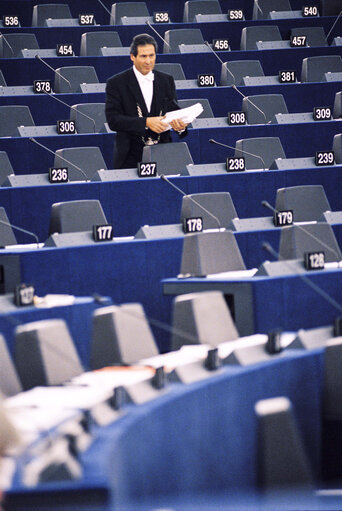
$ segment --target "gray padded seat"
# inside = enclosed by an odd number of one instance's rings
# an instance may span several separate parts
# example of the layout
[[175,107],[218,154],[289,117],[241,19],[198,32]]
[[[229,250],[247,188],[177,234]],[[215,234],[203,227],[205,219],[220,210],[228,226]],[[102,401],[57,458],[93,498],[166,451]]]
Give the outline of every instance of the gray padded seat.
[[215,229],[223,227],[227,228],[233,218],[238,216],[230,194],[229,192],[210,192],[206,193],[197,193],[184,196],[182,201],[181,216],[181,224],[187,218],[202,217],[204,229]]
[[220,4],[217,0],[189,0],[185,2],[184,7],[183,18],[183,22],[188,23],[192,23],[196,21],[196,14],[221,14],[222,12]]
[[333,111],[333,118],[336,119],[342,118],[342,91],[335,93],[335,97]]
[[293,36],[305,36],[307,37],[306,41],[306,45],[310,47],[318,46],[323,47],[328,45],[325,32],[323,27],[295,27],[297,28],[292,28],[290,34],[290,38]]
[[145,2],[122,2],[118,3],[113,3],[111,10],[110,25],[123,25],[121,17],[149,17],[149,13]]
[[68,4],[52,4],[41,4],[33,6],[32,17],[32,26],[37,27],[43,27],[45,20],[49,18],[56,19],[67,19],[72,18],[71,12]]
[[[274,160],[278,158],[286,158],[280,139],[277,137],[260,137],[256,138],[243,139],[236,141],[235,150],[235,157],[245,157],[245,165],[247,170],[254,169],[268,169]],[[241,148],[243,152],[239,152]]]
[[248,124],[265,124],[274,121],[274,116],[279,113],[286,114],[288,111],[284,98],[282,94],[262,94],[260,95],[254,95],[243,98],[242,105],[242,109],[246,114]]
[[243,78],[247,76],[254,77],[259,77],[264,76],[264,73],[261,64],[259,60],[243,60],[239,61],[232,61],[226,62],[222,65],[221,69],[221,73],[220,86],[226,86],[237,85],[235,86],[243,85]]
[[213,112],[210,105],[209,100],[205,98],[201,98],[197,99],[195,98],[193,99],[182,99],[177,101],[178,105],[182,108],[186,108],[193,105],[197,103],[201,104],[203,108],[203,112],[197,117],[200,118],[213,118],[214,116]]
[[114,31],[101,31],[97,32],[93,31],[94,32],[89,32],[83,33],[81,37],[80,56],[100,56],[100,49],[104,47],[122,47],[122,45],[118,32]]
[[277,189],[275,209],[279,211],[290,210],[294,210],[294,222],[302,222],[319,221],[324,212],[332,210],[322,185],[302,185],[300,186],[296,186]]
[[0,137],[11,137],[18,136],[17,130],[18,126],[35,126],[29,107],[25,105],[7,105],[5,106],[0,106]]
[[52,204],[51,211],[49,234],[58,233],[67,233],[92,231],[94,225],[103,225],[108,223],[99,200],[77,200],[75,201],[63,202]]
[[10,223],[6,213],[5,208],[1,207],[0,208],[0,247],[4,247],[9,245],[13,245],[17,244],[17,241],[15,235],[11,226],[9,225],[5,225]]
[[7,154],[5,151],[0,151],[0,187],[9,175],[14,174],[14,171]]
[[177,174],[184,175],[189,175],[186,166],[194,163],[187,145],[185,142],[179,142],[177,143],[158,144],[151,146],[145,146],[143,150],[142,162],[157,162],[157,171],[158,175],[164,174],[167,175],[173,175]]
[[241,32],[241,36],[240,49],[244,51],[247,50],[253,50],[257,49],[256,43],[259,41],[281,41],[282,39],[280,31],[277,25],[264,25],[256,26],[252,26],[248,26],[243,28]]
[[291,489],[293,491],[304,491],[313,485],[313,476],[303,440],[294,415],[294,411],[289,398],[281,396],[258,401],[255,406],[255,410],[258,422],[258,447],[257,452],[259,484],[262,491],[279,491]]
[[0,36],[0,57],[5,58],[15,58],[20,56],[20,51],[25,48],[28,49],[39,49],[39,45],[37,40],[35,34],[27,33],[7,33]]
[[54,93],[73,93],[80,92],[80,84],[84,83],[89,84],[99,83],[99,81],[94,66],[67,66],[65,67],[61,67],[56,69],[54,86]]
[[156,63],[154,69],[171,75],[174,79],[175,80],[185,80],[186,78],[181,64],[179,63]]
[[203,344],[215,347],[224,342],[235,340],[239,338],[239,334],[234,323],[222,292],[220,291],[206,291],[181,295],[176,297],[173,304],[173,319],[172,350],[178,350],[184,345]]
[[333,139],[333,145],[332,149],[334,152],[335,158],[335,162],[338,164],[342,164],[342,133],[338,133],[340,134],[336,134]]
[[246,268],[234,235],[233,231],[225,230],[227,231],[206,232],[184,235],[180,275],[187,276],[202,277],[210,274],[214,274],[224,272],[245,270]]
[[6,342],[2,334],[0,334],[0,392],[3,396],[8,397],[18,394],[22,389],[20,381],[15,367],[10,354],[9,353]]
[[1,70],[0,71],[0,86],[2,86],[6,87],[6,85],[7,85],[3,74]]
[[69,173],[69,180],[74,181],[81,181],[85,179],[91,179],[97,170],[108,169],[99,148],[95,146],[91,147],[77,147],[65,148],[57,150],[55,154],[54,167],[68,167]]
[[98,133],[102,131],[106,122],[105,111],[105,103],[79,103],[81,104],[72,105],[70,112],[70,119],[75,121],[75,124],[77,133]]
[[318,222],[316,223],[308,223],[304,225],[293,225],[282,229],[281,232],[279,248],[279,260],[300,259],[304,259],[304,252],[312,252],[323,251],[325,254],[325,262],[337,262],[341,260],[341,252],[331,226],[327,223]]
[[319,82],[324,81],[325,73],[333,73],[342,72],[342,58],[338,55],[324,55],[322,56],[313,56],[305,58],[302,63],[301,80],[303,82]]
[[163,53],[181,53],[179,46],[182,44],[187,45],[200,45],[205,44],[202,34],[200,29],[185,28],[187,29],[177,29],[167,30],[164,35],[165,43],[164,41]]
[[95,311],[93,315],[93,329],[90,362],[90,366],[92,370],[99,369],[106,366],[115,365],[127,365],[134,364],[145,358],[149,358],[158,355],[158,350],[151,330],[145,315],[142,305],[138,303],[130,303],[117,306],[112,306],[100,308]]
[[65,321],[61,319],[50,319],[25,324],[17,327],[15,333],[15,364],[24,390],[28,390],[37,386],[44,386],[59,385],[72,378],[80,375],[83,371],[83,369]]
[[292,9],[289,0],[254,0],[253,11],[252,19],[269,19],[269,13],[273,11],[291,11]]

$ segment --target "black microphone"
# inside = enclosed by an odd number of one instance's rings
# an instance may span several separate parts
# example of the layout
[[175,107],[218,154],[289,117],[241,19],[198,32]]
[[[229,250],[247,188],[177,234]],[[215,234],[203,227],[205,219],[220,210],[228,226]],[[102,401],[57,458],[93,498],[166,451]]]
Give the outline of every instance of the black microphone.
[[163,174],[159,177],[170,185],[185,197],[187,197],[202,210],[212,218],[214,219],[218,226],[218,229],[222,229],[221,223],[217,217],[203,206],[190,196],[183,191],[173,183],[164,175]]
[[[261,109],[244,94],[239,90],[235,84],[235,83],[230,86],[235,90],[244,98],[255,108],[263,115],[266,124],[268,124],[272,121],[267,121],[266,115],[265,114]],[[217,53],[208,42],[209,41],[205,41],[205,43],[212,52],[225,68],[228,72],[233,78],[233,81],[236,82],[235,77],[233,73],[231,72],[227,66],[227,62],[223,62],[223,60],[219,57]]]
[[[257,158],[260,159],[263,165],[263,170],[266,170],[266,165],[263,159],[260,155],[258,155],[245,151],[241,149],[237,149],[237,151],[241,152],[242,154],[246,154]],[[223,143],[217,141],[213,139],[209,139],[209,142],[215,144],[228,148],[232,149],[235,151],[236,148]]]
[[326,35],[326,40],[328,44],[328,39],[330,35],[337,23],[342,14],[342,8],[341,10],[332,26],[327,36]]
[[[82,174],[86,181],[90,181],[89,177],[86,174],[80,167],[71,162],[65,158],[59,155],[57,156],[70,165],[75,168],[82,173]],[[47,151],[56,156],[56,152],[53,151],[49,148],[45,146],[33,138],[29,138],[30,141],[33,142],[43,148]],[[95,175],[95,174],[97,171],[93,174]]]
[[1,36],[4,42],[5,40],[5,42],[7,46],[11,51],[13,58],[14,56],[14,51],[12,47],[7,40],[4,35],[0,32],[0,38]]
[[38,236],[34,233],[23,228],[2,220],[0,220],[0,224],[5,225],[19,231],[29,235],[33,237],[35,240],[37,244],[37,248],[39,248],[39,240]]
[[[298,272],[298,277],[306,284],[318,294],[327,301],[335,308],[341,313],[342,311],[342,306],[338,302],[322,289],[317,285],[312,282],[308,277]],[[292,260],[287,260],[281,257],[279,253],[275,251],[271,245],[267,242],[262,242],[262,248],[271,255],[277,260],[281,260],[290,270],[296,269],[291,261]]]
[[[336,256],[337,256],[337,260],[339,260],[339,254],[333,249],[313,234],[305,229],[301,224],[300,226],[297,222],[296,227],[312,239],[320,244],[330,252]],[[271,205],[268,201],[264,200],[262,202],[261,200],[261,205],[269,209],[274,213],[278,214],[280,210],[278,210]]]
[[145,24],[149,26],[156,35],[170,48],[171,51],[171,47],[170,45],[157,31],[151,24],[148,19],[147,21],[146,19]]
[[70,91],[72,91],[72,89],[70,81],[66,78],[59,72],[51,66],[37,54],[36,56],[35,54],[35,58],[40,61],[46,66],[50,69],[61,78],[69,85]]
[[[57,101],[66,106],[71,110],[71,109],[76,110],[76,108],[75,106],[71,106],[57,97],[52,94],[47,92],[44,90],[42,91],[48,96],[52,98]],[[93,126],[93,133],[96,133],[96,126],[95,121],[94,119],[83,112],[79,110],[78,109],[78,113],[81,115],[85,117],[92,122]]]

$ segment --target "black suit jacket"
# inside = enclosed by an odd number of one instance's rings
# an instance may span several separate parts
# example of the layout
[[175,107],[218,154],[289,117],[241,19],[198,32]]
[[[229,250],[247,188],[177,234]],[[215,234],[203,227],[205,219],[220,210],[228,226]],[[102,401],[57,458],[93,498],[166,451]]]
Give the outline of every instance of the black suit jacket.
[[[165,113],[179,108],[177,102],[174,80],[171,75],[154,70],[153,95],[150,114],[147,110],[145,102],[139,85],[132,68],[108,79],[106,87],[106,118],[110,129],[117,132],[114,154],[114,168],[121,168],[129,153],[134,153],[137,157],[137,162],[141,160],[141,155],[144,144],[142,137],[151,135],[156,138],[156,134],[146,129],[146,117],[164,115]],[[160,134],[160,143],[164,143],[171,142],[170,130]],[[137,116],[139,108],[142,114],[142,117]]]

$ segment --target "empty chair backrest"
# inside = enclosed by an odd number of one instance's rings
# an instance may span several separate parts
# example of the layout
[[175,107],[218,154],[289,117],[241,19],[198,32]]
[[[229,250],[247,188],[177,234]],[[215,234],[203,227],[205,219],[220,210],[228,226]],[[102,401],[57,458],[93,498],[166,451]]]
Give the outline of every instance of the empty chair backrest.
[[336,134],[333,139],[333,149],[335,157],[335,162],[339,164],[341,164],[342,162],[342,133],[338,133],[340,134]]
[[102,31],[100,32],[89,32],[83,33],[81,37],[80,56],[96,56],[100,55],[100,49],[103,47],[123,47],[118,33],[114,31]]
[[279,251],[279,260],[284,259],[303,259],[306,252],[318,252],[323,251],[325,254],[325,262],[335,262],[341,260],[341,252],[331,226],[326,223],[318,223],[309,223],[305,225],[293,225],[282,229],[281,233]]
[[321,56],[314,56],[305,58],[302,63],[301,80],[303,82],[317,82],[324,81],[324,77],[325,73],[332,72],[342,72],[342,58],[338,55],[325,55]]
[[342,91],[335,93],[335,97],[333,111],[333,118],[337,119],[342,117]]
[[77,232],[92,231],[94,225],[102,225],[107,224],[107,220],[103,211],[101,204],[98,200],[92,200],[80,200],[56,203],[52,205],[51,210],[49,234],[58,233]]
[[198,14],[221,14],[222,12],[220,4],[217,0],[189,0],[185,2],[184,7],[183,18],[183,22],[189,22],[191,23],[195,21],[195,16]]
[[194,163],[187,145],[185,142],[180,142],[176,143],[160,144],[149,146],[145,146],[143,150],[142,161],[145,162],[157,162],[157,171],[159,175],[164,174],[168,175],[175,174],[188,175],[187,165]]
[[280,211],[292,210],[294,215],[294,222],[318,221],[321,218],[323,213],[331,210],[329,203],[322,185],[302,185],[300,186],[296,186],[278,189],[277,191],[275,208]]
[[105,103],[80,103],[72,106],[70,112],[70,119],[75,121],[75,124],[77,133],[99,133],[102,129],[106,123],[105,110]]
[[298,428],[291,403],[287,397],[276,397],[259,401],[255,404],[255,409],[258,420],[258,448],[257,452],[258,468],[258,483],[263,490],[278,490],[291,488],[291,491],[295,491],[295,487],[303,488],[313,485],[313,478],[309,461],[305,451],[305,447]]
[[67,326],[64,320],[60,319],[50,319],[25,324],[17,327],[15,333],[15,363],[24,391],[37,386],[42,386],[59,385],[72,378],[81,374],[83,369]]
[[177,101],[180,108],[186,108],[193,105],[197,103],[201,104],[203,108],[203,110],[199,116],[197,117],[200,118],[213,118],[214,116],[213,112],[210,105],[209,100],[205,98],[201,98],[197,99],[195,98],[193,99],[182,99]]
[[61,93],[70,93],[80,92],[80,84],[85,83],[99,83],[99,81],[94,66],[68,66],[56,69],[54,87],[54,92]]
[[39,49],[39,45],[37,40],[35,34],[15,33],[11,34],[6,32],[5,36],[3,33],[0,37],[0,57],[7,58],[18,57],[21,50],[25,48],[26,49]]
[[7,397],[12,396],[22,391],[21,385],[16,369],[14,365],[11,357],[8,351],[7,345],[3,335],[0,334],[0,393]]
[[297,27],[291,29],[290,36],[306,36],[306,45],[311,47],[314,46],[329,46],[326,39],[326,35],[323,27]]
[[145,2],[122,2],[118,3],[113,3],[111,10],[110,25],[121,25],[122,23],[121,17],[148,17],[149,13]]
[[32,17],[32,26],[43,27],[46,19],[50,18],[55,19],[65,19],[72,18],[71,12],[68,4],[56,4],[50,3],[52,4],[42,4],[33,6]]
[[270,11],[292,11],[291,6],[289,0],[254,0],[253,11],[253,19],[268,19]]
[[282,39],[278,26],[272,25],[263,25],[259,26],[249,26],[242,29],[241,35],[240,50],[253,50],[257,49],[256,43],[260,41],[281,41]]
[[175,79],[173,80],[185,80],[186,78],[181,64],[179,63],[157,63],[154,68],[155,69],[162,72],[169,74]]
[[0,208],[0,247],[3,247],[9,245],[13,245],[17,244],[16,236],[15,235],[11,226],[9,225],[5,225],[10,223],[6,213],[5,208],[1,207]]
[[7,105],[5,106],[0,106],[0,137],[7,137],[18,136],[17,127],[20,126],[35,126],[29,107],[25,105]]
[[201,29],[195,29],[187,28],[185,29],[177,29],[167,30],[164,35],[165,40],[163,50],[164,53],[180,53],[179,45],[184,44],[189,44],[187,45],[196,44],[205,44],[202,34]]
[[213,347],[217,347],[220,343],[237,339],[239,335],[234,323],[222,292],[220,291],[208,291],[181,295],[176,297],[173,306],[173,319],[172,350],[179,350],[183,345],[202,344],[207,344]]
[[220,85],[234,85],[238,86],[242,84],[243,78],[247,76],[264,76],[264,73],[261,64],[259,60],[244,60],[240,61],[232,61],[223,63],[221,69],[221,74]]
[[144,358],[152,357],[158,354],[158,350],[151,330],[147,320],[142,306],[137,303],[131,303],[118,306],[111,306],[97,309],[94,313],[93,320],[93,334],[90,365],[92,369],[98,369],[104,366],[133,364]]
[[265,94],[263,95],[255,95],[244,98],[242,104],[242,109],[246,114],[248,124],[264,124],[273,120],[275,115],[279,113],[288,113],[288,111],[284,98],[282,94]]
[[7,85],[3,74],[1,70],[0,71],[0,86],[5,86]]
[[183,196],[181,212],[181,223],[183,223],[186,218],[194,218],[201,217],[202,219],[204,229],[215,229],[223,227],[228,227],[232,219],[238,216],[229,192],[210,192],[206,193],[200,193]]
[[222,272],[245,270],[245,265],[235,238],[233,232],[228,230],[217,232],[205,232],[194,234],[189,234],[184,237],[182,255],[181,268],[180,272],[182,275],[197,276],[199,277]]
[[278,158],[286,158],[280,139],[277,137],[260,137],[258,138],[241,139],[237,141],[235,147],[235,157],[244,157],[246,169],[268,169],[274,160]]
[[85,179],[91,179],[98,170],[108,169],[107,167],[100,150],[98,147],[73,147],[56,150],[54,164],[55,167],[68,167],[69,175],[69,180],[76,181],[81,181]]
[[13,168],[8,157],[7,153],[4,151],[0,151],[0,187],[5,180],[6,180],[7,176],[12,174],[14,173]]

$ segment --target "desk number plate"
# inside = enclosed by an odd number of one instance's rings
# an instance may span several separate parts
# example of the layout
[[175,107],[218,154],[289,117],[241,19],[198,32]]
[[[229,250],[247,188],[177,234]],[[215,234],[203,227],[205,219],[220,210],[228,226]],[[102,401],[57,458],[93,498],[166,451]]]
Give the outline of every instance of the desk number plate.
[[304,264],[306,269],[309,270],[317,270],[324,269],[325,259],[325,254],[322,250],[322,252],[306,252],[304,255]]
[[185,218],[184,221],[183,225],[183,229],[185,233],[189,233],[202,232],[203,230],[203,221],[202,217],[193,217],[191,218]]

